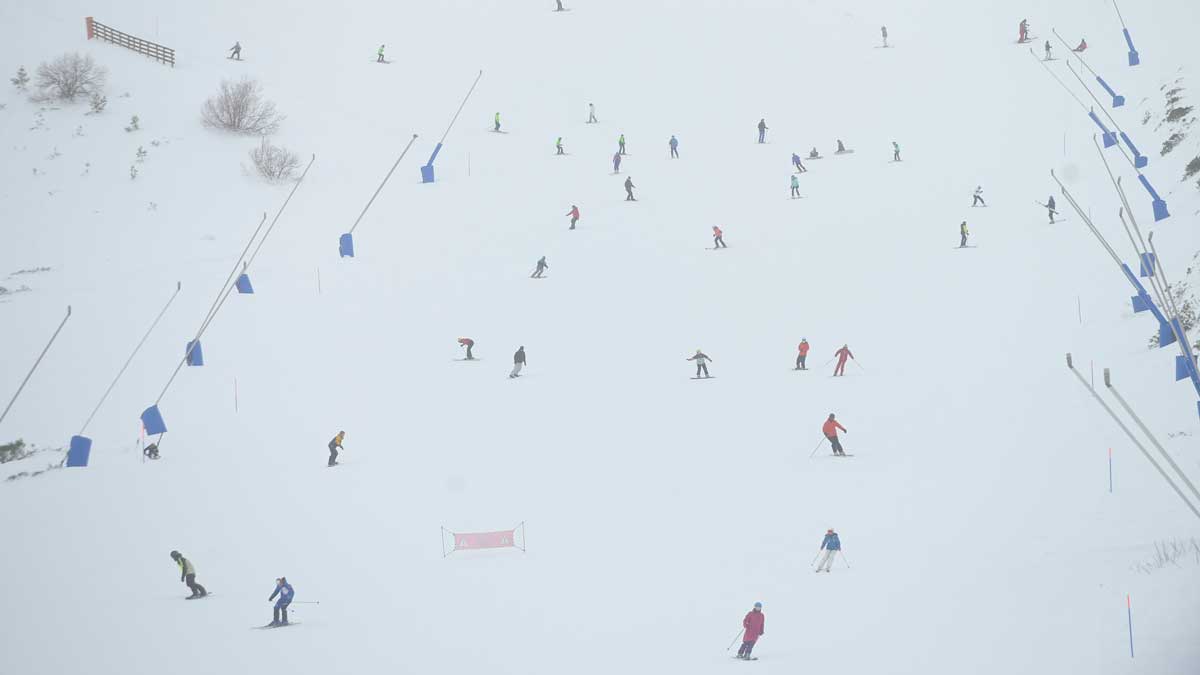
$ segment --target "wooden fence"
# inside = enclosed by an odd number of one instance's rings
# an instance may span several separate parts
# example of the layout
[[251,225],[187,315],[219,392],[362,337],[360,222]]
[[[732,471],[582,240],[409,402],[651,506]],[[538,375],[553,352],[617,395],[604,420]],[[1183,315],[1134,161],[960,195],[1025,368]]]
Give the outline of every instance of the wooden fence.
[[173,49],[125,33],[114,29],[93,19],[93,17],[86,17],[87,36],[89,40],[95,38],[103,40],[131,50],[149,57],[166,64],[175,65],[175,53]]

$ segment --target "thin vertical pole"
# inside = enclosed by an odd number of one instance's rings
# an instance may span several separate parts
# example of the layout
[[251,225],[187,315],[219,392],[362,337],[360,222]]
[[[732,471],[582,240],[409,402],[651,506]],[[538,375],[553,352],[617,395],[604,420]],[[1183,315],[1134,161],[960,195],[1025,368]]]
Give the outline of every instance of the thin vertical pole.
[[1132,627],[1131,604],[1130,596],[1127,593],[1127,617],[1129,630],[1130,648],[1130,653],[1131,659],[1134,658],[1134,648]]
[[319,266],[316,271],[317,272],[318,292],[319,295],[322,294],[321,278],[320,273]]
[[1109,487],[1110,495],[1113,491],[1112,454],[1111,446],[1108,450],[1108,457],[1109,479]]
[[1081,296],[1077,295],[1077,308],[1078,320],[1081,326],[1082,323],[1081,308],[1081,302],[1080,297]]
[[239,411],[238,398],[238,386],[237,379],[235,376],[234,381],[234,391],[235,409],[235,413]]

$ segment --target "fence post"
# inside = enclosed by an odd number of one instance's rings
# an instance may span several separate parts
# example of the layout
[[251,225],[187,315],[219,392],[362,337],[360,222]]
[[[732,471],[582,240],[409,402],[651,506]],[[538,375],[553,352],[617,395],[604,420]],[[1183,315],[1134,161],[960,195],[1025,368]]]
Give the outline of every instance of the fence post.
[[86,17],[86,21],[87,39],[90,40],[94,38],[94,27],[93,25],[94,21],[93,17],[88,16],[90,17]]

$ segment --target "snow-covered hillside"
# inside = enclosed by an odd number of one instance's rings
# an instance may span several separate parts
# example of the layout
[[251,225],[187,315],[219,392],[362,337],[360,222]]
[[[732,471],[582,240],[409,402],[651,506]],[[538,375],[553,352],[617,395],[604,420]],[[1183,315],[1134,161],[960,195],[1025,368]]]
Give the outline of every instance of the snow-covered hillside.
[[[80,50],[110,69],[107,109],[32,103],[9,86],[0,92],[0,286],[30,290],[0,297],[0,395],[6,403],[70,305],[72,317],[0,429],[0,440],[66,446],[177,285],[183,289],[93,422],[91,465],[0,483],[0,673],[392,673],[723,672],[728,668],[851,673],[1193,673],[1200,669],[1200,560],[1147,567],[1161,541],[1195,541],[1198,522],[1064,366],[1069,351],[1082,372],[1111,368],[1116,384],[1185,469],[1200,478],[1195,391],[1171,380],[1175,351],[1145,349],[1154,321],[1129,309],[1130,287],[1050,180],[1053,168],[1127,260],[1134,263],[1088,117],[1015,40],[1018,21],[1029,18],[1038,54],[1050,28],[1090,44],[1087,60],[1131,101],[1112,113],[1151,158],[1145,172],[1171,205],[1172,218],[1153,224],[1147,197],[1115,150],[1108,156],[1176,279],[1200,249],[1195,182],[1180,183],[1186,153],[1157,156],[1162,141],[1141,116],[1162,101],[1161,85],[1195,73],[1196,3],[1176,0],[1121,7],[1144,62],[1132,69],[1111,3],[850,2],[566,2],[453,2],[322,5],[51,0],[0,5],[0,72]],[[160,403],[168,428],[159,462],[141,460],[138,416],[160,393],[264,212],[271,218],[292,188],[257,179],[246,155],[259,141],[203,128],[199,108],[225,78],[255,77],[287,118],[274,140],[316,161],[250,270],[256,294],[231,296],[203,338],[205,366],[183,369]],[[177,49],[175,69],[83,36],[85,15]],[[507,529],[525,521],[528,548],[443,555],[435,534]],[[740,666],[726,649],[755,600],[768,616],[756,666]],[[414,133],[420,137],[355,232],[356,257],[339,259],[336,246]],[[295,585],[294,628],[262,632],[277,576]],[[437,159],[437,182],[423,186],[418,173],[480,69],[484,74]],[[170,550],[190,557],[212,598],[186,603]],[[845,550],[831,574],[814,574],[810,563],[828,527],[838,530]],[[820,427],[831,411],[846,428],[847,459],[830,458]],[[789,199],[790,155],[825,154],[799,176],[802,199]],[[1067,220],[1052,226],[1034,203],[1054,193]],[[845,343],[857,357],[840,379],[826,362]],[[342,466],[326,468],[326,443],[344,428]],[[697,348],[712,357],[710,380],[690,380]],[[791,369],[801,337],[813,344],[807,373]],[[1130,659],[1125,596],[1132,596],[1136,658]],[[529,356],[521,379],[506,377],[521,344]],[[616,176],[610,160],[622,133],[629,152]],[[461,362],[460,336],[474,338],[477,363]],[[711,226],[723,228],[728,250],[711,251]],[[539,256],[550,264],[544,281],[528,278]],[[583,217],[572,232],[564,215],[574,203]],[[957,249],[963,219],[975,248]],[[1108,448],[1113,448],[1114,490],[1108,493]],[[978,184],[988,208],[969,207]],[[236,39],[244,61],[223,58]],[[876,49],[883,24],[893,48]],[[497,110],[507,134],[489,132]],[[837,138],[856,152],[834,157]]]

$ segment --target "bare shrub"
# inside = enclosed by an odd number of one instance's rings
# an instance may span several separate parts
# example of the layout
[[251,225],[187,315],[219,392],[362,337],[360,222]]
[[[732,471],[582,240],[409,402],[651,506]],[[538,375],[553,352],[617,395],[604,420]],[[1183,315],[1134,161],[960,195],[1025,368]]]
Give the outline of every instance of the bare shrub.
[[247,134],[265,135],[274,133],[286,117],[277,111],[274,103],[264,99],[261,86],[256,80],[244,79],[238,82],[222,81],[218,94],[205,102],[202,108],[202,120],[206,126]]
[[58,100],[70,102],[81,96],[90,96],[103,91],[107,78],[107,69],[95,63],[91,56],[77,53],[70,53],[62,55],[50,62],[44,62],[38,67],[35,86],[39,93],[34,98],[43,101]]
[[300,164],[298,156],[286,148],[272,144],[265,136],[259,146],[250,151],[249,155],[258,173],[264,178],[271,181],[283,181],[291,179]]

